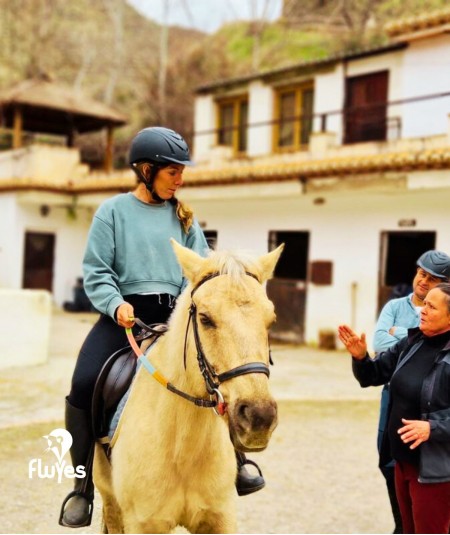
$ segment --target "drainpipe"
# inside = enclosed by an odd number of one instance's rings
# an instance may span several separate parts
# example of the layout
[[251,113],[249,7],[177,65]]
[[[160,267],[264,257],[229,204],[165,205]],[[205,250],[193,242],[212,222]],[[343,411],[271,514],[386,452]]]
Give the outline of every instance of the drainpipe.
[[356,328],[357,305],[357,303],[358,283],[354,280],[351,284],[351,327],[354,331]]

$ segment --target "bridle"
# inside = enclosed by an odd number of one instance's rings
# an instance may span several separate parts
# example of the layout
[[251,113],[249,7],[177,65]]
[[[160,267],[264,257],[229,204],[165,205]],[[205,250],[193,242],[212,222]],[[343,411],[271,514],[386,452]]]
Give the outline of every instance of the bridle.
[[[207,391],[210,396],[210,399],[199,398],[186,393],[180,390],[173,385],[159,372],[153,367],[137,345],[132,333],[131,329],[126,329],[128,339],[139,360],[151,375],[170,391],[178,395],[200,407],[213,408],[217,415],[224,415],[226,411],[226,404],[219,388],[221,384],[242,375],[254,373],[262,373],[269,377],[270,373],[269,367],[265,364],[261,362],[251,362],[231,369],[220,374],[217,374],[205,355],[199,335],[197,316],[197,307],[193,299],[193,296],[200,286],[212,279],[222,275],[220,272],[214,272],[204,277],[194,288],[191,293],[191,304],[189,310],[189,316],[186,328],[183,360],[186,369],[187,351],[187,342],[190,325],[192,324],[195,344],[199,369],[203,377]],[[259,282],[259,279],[253,274],[246,271],[246,275],[252,277]],[[269,362],[272,362],[269,349]],[[139,321],[140,326],[146,325]],[[160,331],[156,336],[162,334]]]
[[[214,272],[203,278],[195,287],[191,293],[191,304],[189,310],[189,317],[186,330],[184,349],[184,365],[186,369],[186,355],[187,341],[190,324],[192,323],[197,356],[197,360],[200,371],[204,379],[206,388],[210,395],[215,395],[218,399],[222,398],[219,389],[220,385],[225,382],[239,376],[254,373],[263,373],[270,378],[270,371],[268,366],[261,362],[254,362],[245,364],[234,368],[220,374],[217,374],[205,355],[198,330],[197,307],[193,299],[193,297],[198,288],[208,281],[221,275],[219,272]],[[252,273],[245,271],[246,275],[252,277],[259,282],[258,278]]]

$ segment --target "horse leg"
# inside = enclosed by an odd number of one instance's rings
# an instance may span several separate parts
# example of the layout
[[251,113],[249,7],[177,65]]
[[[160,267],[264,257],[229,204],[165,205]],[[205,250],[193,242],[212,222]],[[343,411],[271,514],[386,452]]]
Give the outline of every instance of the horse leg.
[[226,508],[222,508],[219,510],[212,510],[204,511],[201,515],[197,516],[194,523],[190,526],[189,526],[191,533],[237,533],[237,526],[235,510],[233,506]]
[[113,493],[111,466],[101,445],[96,444],[95,450],[94,467],[93,473],[95,484],[102,498],[103,506],[103,533],[124,533],[120,507]]
[[166,534],[171,533],[176,526],[175,526],[173,522],[166,521],[162,519],[151,519],[140,521],[135,518],[131,518],[131,514],[129,518],[124,517],[124,533],[139,533],[143,534],[147,533],[160,534]]

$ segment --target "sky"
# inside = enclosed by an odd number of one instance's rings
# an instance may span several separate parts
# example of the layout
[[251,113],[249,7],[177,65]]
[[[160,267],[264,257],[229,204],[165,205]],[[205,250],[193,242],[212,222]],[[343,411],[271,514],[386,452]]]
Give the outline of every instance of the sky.
[[165,19],[168,24],[197,29],[208,33],[212,33],[225,23],[236,20],[247,20],[261,17],[265,6],[268,20],[275,20],[281,16],[282,0],[126,0],[139,11],[159,23],[163,23]]

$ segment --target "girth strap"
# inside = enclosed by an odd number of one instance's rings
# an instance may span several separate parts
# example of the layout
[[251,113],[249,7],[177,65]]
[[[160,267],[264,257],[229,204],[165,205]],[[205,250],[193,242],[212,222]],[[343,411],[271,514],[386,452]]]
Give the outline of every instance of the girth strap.
[[239,366],[223,373],[218,375],[217,378],[220,384],[221,383],[239,376],[252,373],[264,373],[268,377],[270,377],[270,371],[268,367],[262,363],[254,362]]

